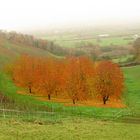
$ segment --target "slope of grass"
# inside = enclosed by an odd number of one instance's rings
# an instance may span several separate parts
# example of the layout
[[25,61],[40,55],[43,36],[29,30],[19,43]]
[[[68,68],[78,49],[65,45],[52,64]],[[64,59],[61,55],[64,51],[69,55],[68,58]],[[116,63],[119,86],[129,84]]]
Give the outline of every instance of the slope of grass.
[[[140,110],[140,106],[139,102],[140,98],[140,85],[139,87],[140,81],[140,66],[124,68],[123,69],[125,75],[126,83],[126,97],[124,101],[127,103],[128,107],[127,109],[100,108],[92,107],[64,107],[62,104],[40,101],[35,100],[32,96],[20,95],[16,94],[17,88],[12,82],[8,76],[0,72],[0,91],[4,93],[7,96],[12,98],[16,101],[16,105],[17,109],[21,109],[25,109],[25,107],[31,111],[34,107],[35,110],[40,110],[40,107],[47,107],[51,108],[51,111],[55,111],[55,114],[51,116],[50,115],[34,116],[37,114],[33,114],[33,117],[25,115],[23,118],[15,116],[11,116],[10,118],[1,118],[0,121],[1,128],[0,129],[0,139],[5,140],[13,140],[17,139],[28,140],[32,139],[36,140],[43,139],[50,139],[73,140],[77,139],[82,140],[88,139],[89,140],[113,140],[111,139],[120,140],[122,139],[127,140],[136,140],[140,139],[140,134],[139,136],[140,128],[139,124],[122,123],[111,121],[106,121],[106,116],[112,117],[116,114],[123,115],[127,114],[132,111],[138,114]],[[97,118],[101,118],[104,120],[94,119]],[[87,115],[89,117],[83,117]],[[25,106],[24,108],[21,106]]]
[[42,108],[46,110],[46,111],[50,111],[59,113],[63,113],[66,115],[79,115],[91,117],[100,118],[112,118],[124,115],[135,113],[139,114],[140,112],[140,101],[139,103],[140,95],[140,86],[139,88],[140,81],[139,77],[140,77],[139,73],[140,69],[140,66],[135,66],[137,67],[123,68],[123,69],[125,76],[125,80],[126,88],[123,100],[125,100],[124,101],[128,107],[126,108],[104,108],[77,106],[65,106],[61,103],[48,102],[46,101],[36,100],[35,97],[26,95],[21,95],[17,94],[17,88],[13,83],[11,79],[6,75],[2,73],[0,73],[0,91],[5,95],[15,100],[16,104],[17,104],[16,107],[20,109],[27,109],[28,110],[36,108],[36,110],[40,110]]
[[0,91],[6,96],[13,100],[14,100],[14,104],[7,105],[7,107],[4,103],[4,107],[6,108],[10,106],[10,108],[16,108],[20,110],[22,109],[26,111],[27,110],[39,110],[43,109],[47,111],[56,112],[61,114],[70,115],[76,115],[100,118],[112,118],[117,115],[120,111],[123,115],[128,114],[128,109],[126,108],[123,109],[119,108],[103,108],[78,106],[68,106],[70,107],[65,106],[61,103],[48,102],[46,101],[36,100],[35,97],[26,95],[23,95],[17,94],[17,88],[9,78],[8,76],[2,73],[0,75]]
[[6,40],[0,40],[0,66],[1,68],[3,64],[8,63],[13,60],[18,56],[21,54],[26,54],[38,56],[43,56],[41,57],[45,56],[50,57],[48,56],[53,57],[57,57],[57,56],[45,50],[38,48],[37,48],[30,46],[20,45],[12,43]]
[[[45,102],[40,101],[35,99],[33,96],[17,94],[17,90],[21,89],[17,87],[16,87],[12,81],[9,77],[10,76],[8,76],[2,72],[0,72],[0,93],[7,97],[7,98],[12,101],[10,102],[5,103],[0,105],[2,106],[0,107],[9,108],[13,108],[19,110],[31,111],[32,110],[47,110],[47,108],[51,108],[51,103]],[[57,103],[55,104],[54,102],[53,106],[55,107]]]
[[126,101],[129,106],[129,108],[130,108],[135,112],[140,114],[140,66],[135,66],[126,68],[123,69],[124,71],[126,82],[126,89],[127,87],[126,91],[127,93]]

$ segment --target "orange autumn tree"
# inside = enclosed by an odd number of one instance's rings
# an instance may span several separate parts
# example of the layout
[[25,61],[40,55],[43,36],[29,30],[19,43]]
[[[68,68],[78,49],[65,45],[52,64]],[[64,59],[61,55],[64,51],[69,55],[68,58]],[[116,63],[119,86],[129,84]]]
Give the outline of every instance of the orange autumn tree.
[[71,99],[74,105],[78,101],[82,101],[90,99],[94,99],[92,95],[96,96],[97,95],[102,99],[104,104],[111,98],[120,98],[122,94],[124,85],[124,81],[122,72],[118,66],[110,61],[105,61],[97,62],[96,65],[89,58],[85,57],[68,57],[64,59],[59,59],[39,57],[24,55],[22,55],[13,65],[12,75],[14,80],[16,84],[29,90],[29,93],[33,93],[39,95],[47,96],[49,101],[52,97],[59,98],[67,98]]
[[58,60],[60,59],[56,60],[55,61],[55,79],[56,83],[55,94],[53,94],[57,97],[61,97],[59,96],[63,97],[63,92],[65,92],[64,89],[65,91],[65,86],[64,82],[65,80],[64,73],[65,67],[64,69],[65,65],[64,60]]
[[94,65],[93,61],[91,61],[88,57],[82,56],[78,58],[79,60],[78,65],[79,81],[79,96],[83,98],[83,100],[85,100],[89,98],[91,98],[90,95],[90,87],[89,82],[93,82],[90,80],[94,78],[95,69],[94,71]]
[[65,81],[66,89],[66,90],[70,98],[72,99],[73,103],[74,105],[76,101],[81,100],[86,100],[88,97],[88,91],[87,80],[93,72],[92,71],[93,69],[92,64],[88,58],[84,57],[78,57],[80,58],[72,57],[68,57],[67,60],[65,71],[64,70],[65,76],[64,75],[66,82]]
[[13,72],[13,78],[17,85],[18,85],[22,87],[28,88],[30,94],[31,92],[32,94],[32,88],[33,88],[36,77],[35,71],[36,69],[36,59],[34,59],[34,58],[27,55],[22,55],[15,63],[12,70]]
[[40,91],[43,95],[47,95],[49,100],[51,99],[51,96],[55,94],[59,89],[58,89],[60,86],[60,80],[59,82],[61,74],[58,70],[60,69],[58,69],[58,65],[57,61],[51,58],[46,58],[48,59],[44,60],[44,64],[42,68],[42,72],[40,76],[41,78],[39,79],[41,79],[39,84],[40,90]]
[[121,96],[123,92],[124,82],[123,74],[121,70],[118,65],[113,63],[110,61],[102,61],[98,63],[95,70],[96,71],[95,78],[95,86],[94,84],[96,92],[99,97],[102,98],[104,104],[106,104],[106,103],[109,99],[109,98],[113,96],[113,97],[117,98]]
[[61,74],[62,76],[62,71],[63,65],[62,67],[61,61],[55,59],[49,58],[43,58],[30,56],[26,55],[22,55],[13,65],[12,71],[12,75],[14,80],[17,85],[23,87],[28,88],[30,94],[31,93],[33,88],[36,93],[36,94],[40,94],[47,95],[49,100],[50,100],[52,94],[58,94],[62,88],[62,80]]

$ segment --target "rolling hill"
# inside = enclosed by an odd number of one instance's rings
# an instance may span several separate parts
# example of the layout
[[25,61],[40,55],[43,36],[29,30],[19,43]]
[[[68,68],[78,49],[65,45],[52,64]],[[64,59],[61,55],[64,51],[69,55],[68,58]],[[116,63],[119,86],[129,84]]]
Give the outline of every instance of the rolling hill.
[[54,54],[49,52],[49,51],[39,48],[34,47],[32,46],[21,44],[15,43],[5,39],[1,39],[0,37],[0,69],[4,64],[8,63],[13,60],[17,57],[22,54],[26,54],[38,56],[54,57],[60,57]]

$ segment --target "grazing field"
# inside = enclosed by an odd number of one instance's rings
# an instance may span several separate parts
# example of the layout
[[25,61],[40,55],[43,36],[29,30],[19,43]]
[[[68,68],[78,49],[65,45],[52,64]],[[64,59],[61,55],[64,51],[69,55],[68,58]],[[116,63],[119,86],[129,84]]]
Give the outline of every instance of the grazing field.
[[135,66],[131,67],[125,68],[124,69],[123,68],[126,80],[126,101],[129,107],[130,108],[135,112],[139,113],[140,115],[140,93],[139,95],[140,91],[140,66]]
[[119,57],[119,58],[112,59],[113,62],[118,63],[123,63],[128,61],[128,59],[133,59],[134,56],[129,54],[129,55]]
[[87,37],[83,38],[71,36],[66,37],[60,36],[62,37],[57,36],[53,36],[51,37],[42,37],[42,39],[48,39],[53,41],[57,44],[58,44],[63,47],[70,48],[80,47],[88,44],[92,44],[97,45],[102,47],[111,46],[126,46],[132,44],[134,40],[134,38],[128,36],[118,37],[109,37],[101,38],[92,36],[94,37],[85,38]]
[[140,134],[139,136],[140,129],[140,125],[136,124],[122,123],[108,121],[104,121],[98,120],[91,118],[84,118],[70,117],[72,118],[67,118],[55,121],[45,121],[41,120],[41,121],[36,120],[28,121],[24,121],[16,119],[4,119],[6,120],[1,119],[0,122],[1,127],[0,130],[0,139],[5,140],[16,140],[14,139],[21,140],[47,140],[45,139],[54,140],[105,140],[113,140],[111,139],[118,140],[136,140],[140,139]]

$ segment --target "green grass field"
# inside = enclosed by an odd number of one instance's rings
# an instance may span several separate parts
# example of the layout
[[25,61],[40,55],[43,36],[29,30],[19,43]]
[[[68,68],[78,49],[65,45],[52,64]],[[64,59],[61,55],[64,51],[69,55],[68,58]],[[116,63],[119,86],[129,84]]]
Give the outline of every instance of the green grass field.
[[118,58],[112,59],[113,62],[118,63],[124,63],[129,61],[127,60],[132,60],[134,56],[129,54],[127,55],[125,55]]
[[126,82],[126,92],[127,92],[126,96],[127,102],[130,108],[131,108],[136,112],[140,114],[140,93],[139,95],[140,91],[140,66],[135,66],[126,68],[123,69],[124,71]]
[[50,40],[54,41],[57,45],[58,44],[63,47],[69,48],[73,48],[78,47],[89,44],[90,43],[96,45],[98,45],[102,47],[110,46],[114,45],[119,46],[124,46],[129,45],[133,43],[133,38],[127,39],[126,40],[127,36],[125,37],[126,36],[122,37],[113,37],[103,38],[97,39],[93,37],[93,38],[84,39],[78,38],[75,39],[73,36],[67,36],[69,37],[63,36],[65,37],[61,36],[53,36],[51,37],[43,37],[41,38]]
[[140,133],[140,125],[136,124],[129,124],[114,122],[97,120],[92,118],[79,118],[75,117],[73,118],[65,118],[65,119],[54,122],[55,121],[49,122],[51,121],[40,121],[40,125],[38,122],[37,124],[37,120],[33,121],[25,121],[14,119],[7,119],[5,120],[1,119],[0,122],[1,127],[0,128],[0,139],[3,140],[113,140],[139,140],[140,138],[139,131]]

